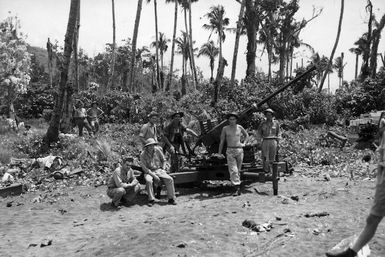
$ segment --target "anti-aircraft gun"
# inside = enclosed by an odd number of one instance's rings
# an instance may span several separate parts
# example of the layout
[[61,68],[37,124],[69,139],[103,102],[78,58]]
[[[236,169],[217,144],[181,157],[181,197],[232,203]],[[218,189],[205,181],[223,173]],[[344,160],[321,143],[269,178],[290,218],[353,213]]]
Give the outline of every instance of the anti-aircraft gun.
[[[229,177],[226,160],[217,158],[218,157],[212,155],[218,152],[222,128],[228,124],[227,119],[217,124],[209,120],[200,123],[202,133],[193,149],[193,153],[197,147],[203,144],[206,148],[207,154],[203,156],[199,156],[192,158],[188,169],[179,170],[178,172],[169,174],[174,178],[175,184],[180,184],[192,182],[201,182],[205,180],[222,180],[229,179]],[[273,163],[273,174],[266,174],[261,165],[256,165],[255,154],[255,147],[251,146],[246,146],[244,149],[244,161],[242,166],[241,175],[242,179],[250,179],[262,182],[269,181],[269,180],[273,182],[273,187],[274,195],[278,194],[278,185],[279,173],[287,170],[287,163],[277,161]],[[248,121],[253,113],[260,111],[262,106],[271,99],[281,92],[305,78],[310,73],[316,69],[316,65],[309,68],[309,69],[286,84],[282,86],[259,102],[253,104],[248,108],[238,114],[238,123],[242,124]]]

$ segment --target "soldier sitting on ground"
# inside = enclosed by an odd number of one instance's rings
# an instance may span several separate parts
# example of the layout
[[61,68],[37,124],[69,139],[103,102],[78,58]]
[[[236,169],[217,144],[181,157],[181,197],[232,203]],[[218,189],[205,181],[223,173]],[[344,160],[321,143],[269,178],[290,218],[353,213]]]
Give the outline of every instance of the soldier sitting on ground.
[[124,157],[121,162],[121,166],[115,169],[112,175],[109,179],[107,183],[107,194],[112,200],[112,204],[111,202],[112,207],[117,208],[121,205],[122,201],[128,203],[132,202],[140,190],[140,186],[138,180],[135,178],[134,173],[130,165],[134,162],[132,157]]

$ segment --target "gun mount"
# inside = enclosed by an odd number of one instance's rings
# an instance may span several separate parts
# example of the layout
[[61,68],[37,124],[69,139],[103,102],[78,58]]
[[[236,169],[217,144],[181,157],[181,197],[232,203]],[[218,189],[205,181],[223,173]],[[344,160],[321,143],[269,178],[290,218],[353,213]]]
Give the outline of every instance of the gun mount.
[[[201,127],[206,125],[206,128],[201,129],[204,133],[199,137],[195,146],[194,149],[203,143],[209,153],[215,153],[218,151],[220,140],[220,135],[222,128],[228,124],[227,120],[224,120],[214,127],[210,128],[210,125],[207,126],[207,124],[212,124],[211,122],[206,122],[206,124],[201,124]],[[248,120],[253,113],[260,110],[261,106],[280,93],[299,81],[310,73],[316,69],[316,66],[312,66],[306,71],[278,89],[257,103],[252,104],[250,107],[243,111],[238,114],[239,118],[237,123],[241,124]],[[205,130],[209,129],[208,131]]]
[[[229,174],[227,165],[225,159],[220,159],[211,154],[217,153],[220,141],[220,134],[223,127],[228,123],[226,119],[218,124],[214,121],[208,120],[200,123],[202,133],[193,149],[193,153],[197,146],[204,144],[208,153],[201,156],[195,156],[190,159],[187,168],[182,168],[176,167],[176,173],[169,174],[174,178],[175,185],[180,184],[202,182],[208,180],[229,180]],[[244,157],[241,172],[241,180],[247,180],[263,182],[272,180],[274,196],[278,194],[278,182],[280,172],[288,172],[288,163],[277,161],[273,163],[272,175],[269,171],[265,171],[262,166],[257,164],[255,154],[256,150],[254,146],[246,146],[244,149]],[[282,86],[259,102],[252,105],[244,111],[240,112],[238,121],[241,124],[248,120],[252,113],[259,111],[262,105],[289,87],[302,79],[317,68],[313,65],[312,67],[286,84]],[[173,163],[178,163],[178,159],[177,161]]]

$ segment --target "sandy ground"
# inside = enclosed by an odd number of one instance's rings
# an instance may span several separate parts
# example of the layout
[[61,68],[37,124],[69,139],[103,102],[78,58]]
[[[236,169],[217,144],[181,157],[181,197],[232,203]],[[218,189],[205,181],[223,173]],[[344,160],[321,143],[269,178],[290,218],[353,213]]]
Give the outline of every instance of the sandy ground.
[[[19,196],[0,199],[0,256],[148,256],[315,256],[324,256],[324,252],[344,238],[360,232],[373,199],[374,181],[366,180],[351,181],[341,178],[326,181],[296,175],[281,179],[279,186],[280,195],[289,197],[295,195],[299,196],[299,201],[290,200],[283,203],[283,197],[273,196],[271,183],[253,183],[246,186],[241,196],[233,197],[230,190],[225,188],[208,189],[190,188],[178,188],[177,206],[167,206],[164,191],[162,202],[151,207],[146,206],[146,195],[139,195],[136,205],[126,206],[117,211],[110,209],[105,187],[77,187],[49,192],[32,192]],[[385,257],[385,221],[380,226],[375,237],[370,244],[371,256]],[[273,228],[267,232],[255,232],[242,226],[244,219],[252,219],[258,224],[273,220]],[[305,213],[328,212],[330,216],[306,218]],[[32,202],[40,194],[43,198],[42,202]],[[5,207],[11,200],[13,206]],[[277,216],[282,219],[276,221]]]

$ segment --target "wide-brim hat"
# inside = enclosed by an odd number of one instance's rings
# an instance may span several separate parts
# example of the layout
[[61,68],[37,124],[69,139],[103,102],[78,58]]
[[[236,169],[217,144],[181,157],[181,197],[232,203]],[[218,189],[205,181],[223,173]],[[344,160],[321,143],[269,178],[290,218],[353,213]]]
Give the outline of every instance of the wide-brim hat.
[[180,117],[183,117],[184,115],[184,113],[180,111],[176,112],[171,115],[172,120],[175,116],[176,115],[180,115]]
[[148,118],[150,118],[154,116],[158,116],[160,115],[156,112],[153,111],[148,114]]
[[266,108],[268,109],[265,109],[263,113],[265,113],[269,112],[273,114],[276,113],[270,108]]
[[159,144],[154,140],[156,139],[150,138],[146,140],[145,143],[144,147],[146,147],[152,145]]
[[238,114],[233,112],[226,114],[226,118],[229,119],[231,117],[235,117],[237,120],[239,118]]

